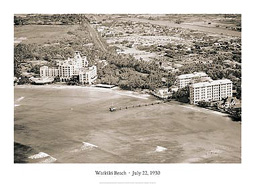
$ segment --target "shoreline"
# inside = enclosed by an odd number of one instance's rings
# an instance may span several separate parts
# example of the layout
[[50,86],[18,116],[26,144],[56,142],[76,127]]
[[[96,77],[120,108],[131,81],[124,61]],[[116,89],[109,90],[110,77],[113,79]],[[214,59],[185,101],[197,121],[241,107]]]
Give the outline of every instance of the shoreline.
[[[16,88],[26,88],[37,89],[41,88],[50,89],[87,89],[96,91],[113,93],[117,94],[121,96],[125,96],[142,99],[147,100],[151,97],[152,97],[156,98],[154,96],[146,93],[147,94],[143,94],[138,92],[126,90],[123,90],[118,87],[110,88],[112,89],[103,88],[92,86],[73,86],[62,84],[48,84],[46,85],[17,85],[13,87]],[[184,108],[188,109],[205,113],[209,113],[222,116],[228,116],[229,114],[213,110],[188,104],[189,103],[182,103],[175,100],[171,100],[170,104],[175,104],[183,107]],[[241,123],[241,121],[234,121],[232,122],[237,122]]]
[[150,98],[148,97],[153,97],[149,94],[145,94],[133,91],[125,90],[123,90],[118,87],[114,87],[109,89],[105,88],[102,88],[94,86],[80,86],[74,85],[56,84],[38,85],[33,85],[27,84],[23,85],[18,85],[14,86],[14,90],[16,88],[21,89],[27,88],[25,89],[41,89],[39,88],[50,89],[86,89],[103,92],[115,93],[122,96],[127,96],[141,99],[145,99],[146,100]]
[[[213,114],[218,115],[225,117],[227,117],[231,118],[228,113],[220,112],[216,110],[209,109],[197,106],[186,103],[182,103],[175,100],[172,100],[171,103],[173,104],[177,104],[187,109],[189,109],[200,112]],[[241,123],[243,121],[236,121],[232,120],[232,121],[237,123]]]
[[192,105],[188,104],[185,104],[185,106],[182,106],[188,109],[197,110],[195,111],[204,112],[208,112],[219,115],[224,116],[228,114],[222,112],[211,110],[213,109],[209,109],[205,108]]

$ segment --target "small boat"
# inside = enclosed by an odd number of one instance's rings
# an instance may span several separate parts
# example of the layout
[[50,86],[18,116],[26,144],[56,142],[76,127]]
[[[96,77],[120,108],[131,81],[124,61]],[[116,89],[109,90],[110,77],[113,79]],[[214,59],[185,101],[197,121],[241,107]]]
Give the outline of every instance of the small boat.
[[114,107],[110,107],[109,109],[111,112],[116,111],[116,108]]
[[116,111],[116,109],[113,105],[113,102],[112,105],[109,109],[111,112]]

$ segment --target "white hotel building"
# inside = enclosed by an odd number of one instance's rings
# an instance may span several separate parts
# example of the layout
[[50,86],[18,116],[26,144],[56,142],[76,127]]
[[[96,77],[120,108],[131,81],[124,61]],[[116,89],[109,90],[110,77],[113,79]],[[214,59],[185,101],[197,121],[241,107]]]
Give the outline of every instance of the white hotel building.
[[222,98],[231,97],[232,97],[232,81],[231,81],[228,79],[224,79],[220,80],[215,80],[208,82],[203,82],[191,84],[189,87],[190,91],[190,104],[196,104],[200,101],[218,101],[222,99]]
[[43,77],[52,77],[59,76],[59,69],[56,67],[49,68],[48,66],[44,66],[40,67],[40,76]]
[[97,70],[96,66],[89,67],[88,65],[88,61],[86,57],[87,56],[81,57],[80,52],[76,51],[74,57],[75,58],[69,58],[66,60],[57,61],[57,67],[54,67],[50,68],[47,66],[42,66],[40,69],[40,76],[43,77],[59,77],[61,82],[65,82],[69,80],[72,76],[79,76],[79,82],[83,84],[87,83],[90,84],[92,83],[96,80],[97,76]]
[[79,71],[79,82],[82,84],[88,84],[86,83],[90,84],[97,79],[97,68],[94,64],[94,66],[86,68],[83,69]]
[[197,80],[203,78],[208,78],[210,81],[210,79],[206,73],[202,72],[196,72],[191,74],[187,74],[179,75],[177,78],[177,85],[179,89],[183,88],[187,86],[195,80]]

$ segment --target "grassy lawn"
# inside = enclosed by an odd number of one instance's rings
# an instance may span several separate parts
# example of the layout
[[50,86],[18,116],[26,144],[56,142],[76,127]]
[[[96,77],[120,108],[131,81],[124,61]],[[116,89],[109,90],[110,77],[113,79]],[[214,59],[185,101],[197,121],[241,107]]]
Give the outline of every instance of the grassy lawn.
[[15,26],[14,29],[14,37],[17,38],[22,38],[20,37],[26,38],[21,42],[24,43],[29,44],[33,43],[40,44],[44,44],[48,42],[52,42],[66,38],[71,38],[74,36],[70,34],[67,33],[70,31],[75,31],[80,26],[78,25],[26,25],[24,26]]

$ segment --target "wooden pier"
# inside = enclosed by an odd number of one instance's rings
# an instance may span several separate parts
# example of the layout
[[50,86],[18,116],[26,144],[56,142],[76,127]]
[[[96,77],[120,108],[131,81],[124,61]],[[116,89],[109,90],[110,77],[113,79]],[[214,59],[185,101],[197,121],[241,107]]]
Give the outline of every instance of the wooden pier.
[[165,101],[151,102],[153,103],[141,104],[134,105],[122,107],[113,107],[113,106],[108,109],[111,111],[111,112],[119,110],[122,110],[134,108],[142,107],[154,105],[161,104],[168,102],[170,101],[168,100],[163,100]]

